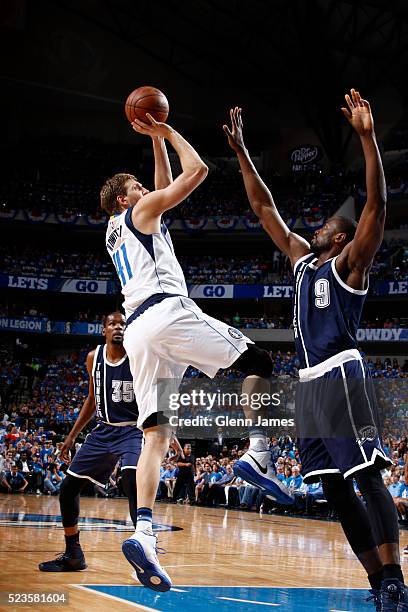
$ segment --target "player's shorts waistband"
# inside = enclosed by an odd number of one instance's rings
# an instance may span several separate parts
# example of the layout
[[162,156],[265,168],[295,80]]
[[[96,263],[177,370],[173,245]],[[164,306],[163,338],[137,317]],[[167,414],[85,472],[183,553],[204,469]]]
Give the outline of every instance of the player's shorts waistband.
[[159,294],[154,294],[147,298],[143,303],[139,305],[126,321],[127,325],[131,323],[144,313],[147,309],[169,297],[187,297],[180,294],[164,293],[157,293]]
[[110,423],[103,421],[99,421],[99,423],[101,423],[105,425],[116,427],[135,426],[137,425],[137,421],[120,422],[116,423]]
[[306,382],[317,378],[323,375],[327,372],[349,361],[362,359],[358,349],[348,349],[337,354],[312,367],[300,369],[299,374],[300,382]]

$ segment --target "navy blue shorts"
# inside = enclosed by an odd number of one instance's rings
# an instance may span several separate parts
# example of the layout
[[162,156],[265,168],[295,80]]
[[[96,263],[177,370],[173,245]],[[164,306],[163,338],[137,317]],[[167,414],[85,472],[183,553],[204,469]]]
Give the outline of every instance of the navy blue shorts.
[[90,480],[96,484],[105,485],[113,471],[119,459],[121,463],[121,469],[136,469],[141,450],[143,435],[136,425],[122,426],[114,426],[103,423],[99,423],[86,437],[84,442],[76,454],[67,471],[71,475]]
[[[322,474],[342,474],[344,478],[352,477],[361,470],[373,465],[380,470],[392,464],[391,460],[386,456],[380,440],[378,410],[373,383],[365,362],[361,358],[348,360],[316,377],[302,379],[297,386],[296,397],[296,422],[300,455],[304,480],[308,483],[318,480]],[[310,372],[316,368],[310,368],[302,372]]]

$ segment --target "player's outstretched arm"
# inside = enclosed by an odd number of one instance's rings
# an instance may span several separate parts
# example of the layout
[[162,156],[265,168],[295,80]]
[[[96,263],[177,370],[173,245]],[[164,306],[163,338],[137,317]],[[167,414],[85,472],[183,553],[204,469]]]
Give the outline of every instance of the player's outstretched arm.
[[87,354],[86,365],[89,377],[89,388],[88,395],[84,402],[80,412],[70,432],[65,439],[62,447],[60,456],[63,461],[69,461],[69,450],[73,447],[75,440],[79,434],[89,422],[92,418],[95,412],[95,402],[93,381],[92,374],[92,368],[95,351],[92,351]]
[[167,187],[151,192],[144,196],[132,212],[132,219],[136,227],[158,217],[164,212],[178,205],[204,180],[208,173],[208,168],[193,147],[175,130],[170,126],[164,123],[156,122],[151,115],[147,113],[151,126],[135,119],[132,125],[133,129],[143,134],[165,138],[172,145],[179,157],[183,172]]
[[366,169],[366,180],[367,200],[360,217],[355,236],[349,247],[338,257],[337,264],[338,269],[346,265],[350,271],[355,270],[364,273],[370,269],[375,255],[383,239],[386,214],[386,205],[387,193],[383,167],[374,129],[374,123],[369,102],[361,98],[359,92],[352,89],[351,96],[345,95],[348,108],[342,108],[343,113],[360,138],[364,154]]
[[227,136],[230,147],[236,152],[240,166],[248,198],[252,209],[261,222],[264,228],[281,251],[289,257],[293,266],[299,258],[309,253],[310,249],[309,243],[299,235],[291,231],[283,220],[277,209],[271,193],[259,175],[244,144],[243,135],[242,109],[237,107],[230,110],[231,128],[224,124],[223,129]]

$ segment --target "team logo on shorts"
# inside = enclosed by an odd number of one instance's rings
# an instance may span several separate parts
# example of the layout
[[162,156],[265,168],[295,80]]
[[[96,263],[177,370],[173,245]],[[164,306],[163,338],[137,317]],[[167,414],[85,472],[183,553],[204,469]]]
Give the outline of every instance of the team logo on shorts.
[[243,337],[243,335],[239,330],[230,327],[229,329],[228,327],[228,332],[232,338],[237,339],[239,339]]
[[376,427],[372,425],[368,425],[361,428],[358,433],[359,433],[359,439],[362,443],[363,442],[367,441],[372,442],[374,441],[377,435],[377,431]]

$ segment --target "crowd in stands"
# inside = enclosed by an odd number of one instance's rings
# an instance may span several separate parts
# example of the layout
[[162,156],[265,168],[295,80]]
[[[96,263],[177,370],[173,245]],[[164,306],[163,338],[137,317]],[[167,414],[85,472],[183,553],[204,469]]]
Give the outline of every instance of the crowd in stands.
[[292,276],[287,259],[281,252],[273,251],[268,258],[263,255],[239,256],[181,256],[179,259],[188,283],[193,284],[258,284],[270,282],[277,282],[288,284],[292,283]]
[[[117,280],[116,273],[110,259],[103,249],[99,252],[61,249],[57,252],[43,249],[4,246],[0,247],[0,257],[1,261],[0,272],[11,275],[64,278],[80,278],[98,280]],[[192,255],[179,257],[188,284],[254,284],[273,283],[292,284],[292,274],[286,258],[279,251],[271,251],[270,255],[247,255],[243,256],[227,255]],[[391,240],[384,243],[376,256],[371,273],[371,280],[408,280],[408,246],[402,241]]]
[[81,252],[72,247],[59,251],[34,248],[32,246],[24,248],[19,247],[1,246],[0,253],[2,263],[0,272],[8,274],[23,276],[31,276],[51,278],[79,278],[103,280],[111,280],[116,279],[116,273],[109,257],[102,248],[99,253],[92,251]]
[[[62,136],[57,142],[26,142],[24,147],[8,148],[4,171],[5,179],[0,187],[0,203],[5,209],[18,208],[55,212],[64,215],[76,211],[81,214],[95,212],[99,207],[99,191],[106,178],[117,172],[126,172],[137,175],[149,189],[153,187],[153,158],[144,155],[142,148],[147,146],[147,142],[136,141],[134,145],[108,143],[90,139],[70,139]],[[291,216],[322,214],[327,217],[339,206],[353,187],[353,176],[347,174],[338,166],[327,173],[318,164],[311,169],[285,179],[278,175],[264,177],[282,203],[282,208]],[[250,210],[237,167],[228,165],[223,158],[214,158],[208,179],[185,202],[169,214],[177,218],[188,218],[222,216],[243,216]]]
[[400,281],[408,280],[408,247],[403,240],[390,239],[388,242],[384,241],[381,246],[375,257],[371,271],[371,275],[378,280],[395,280]]
[[108,176],[120,171],[135,173],[138,169],[140,162],[140,154],[138,149],[124,143],[117,144],[89,139],[80,140],[61,137],[50,146],[49,142],[25,142],[24,147],[18,146],[13,149],[9,146],[4,167],[6,179],[0,186],[0,201],[9,208],[19,208],[50,211],[62,214],[71,212],[86,213],[94,212],[99,206],[99,193],[101,185]]
[[[241,316],[238,312],[233,316],[221,314],[217,315],[218,318],[235,327],[249,329],[287,329],[292,327],[292,316],[289,311],[286,315],[268,315],[264,314],[259,316]],[[37,307],[33,305],[11,303],[7,304],[0,304],[0,317],[39,318],[44,318],[54,320],[65,320],[67,315],[57,315],[54,311]],[[75,322],[102,323],[106,314],[95,312],[89,309],[76,312],[70,312],[68,317],[71,322]]]
[[361,320],[360,325],[360,329],[395,329],[404,328],[408,327],[408,318],[404,317],[390,317],[378,316],[374,318],[365,318]]
[[368,368],[373,378],[405,378],[408,374],[408,362],[406,359],[402,365],[398,359],[399,358],[393,358],[387,357],[382,360],[378,356],[375,360],[369,357],[366,360]]
[[408,149],[408,129],[406,117],[404,116],[390,131],[386,138],[384,142],[384,151],[399,150],[404,150]]
[[[0,317],[23,318],[23,319],[38,318],[49,319],[53,321],[59,320],[64,321],[98,324],[102,323],[104,319],[105,313],[96,312],[90,309],[74,312],[70,312],[69,315],[57,314],[55,310],[40,308],[37,305],[9,303],[7,304],[0,304]],[[217,318],[224,321],[234,327],[242,329],[292,329],[293,324],[291,312],[289,308],[285,314],[263,314],[255,316],[245,316],[237,312],[232,317],[223,313],[215,314]],[[360,329],[399,329],[408,327],[408,317],[393,317],[378,316],[374,317],[366,317],[360,321]]]

